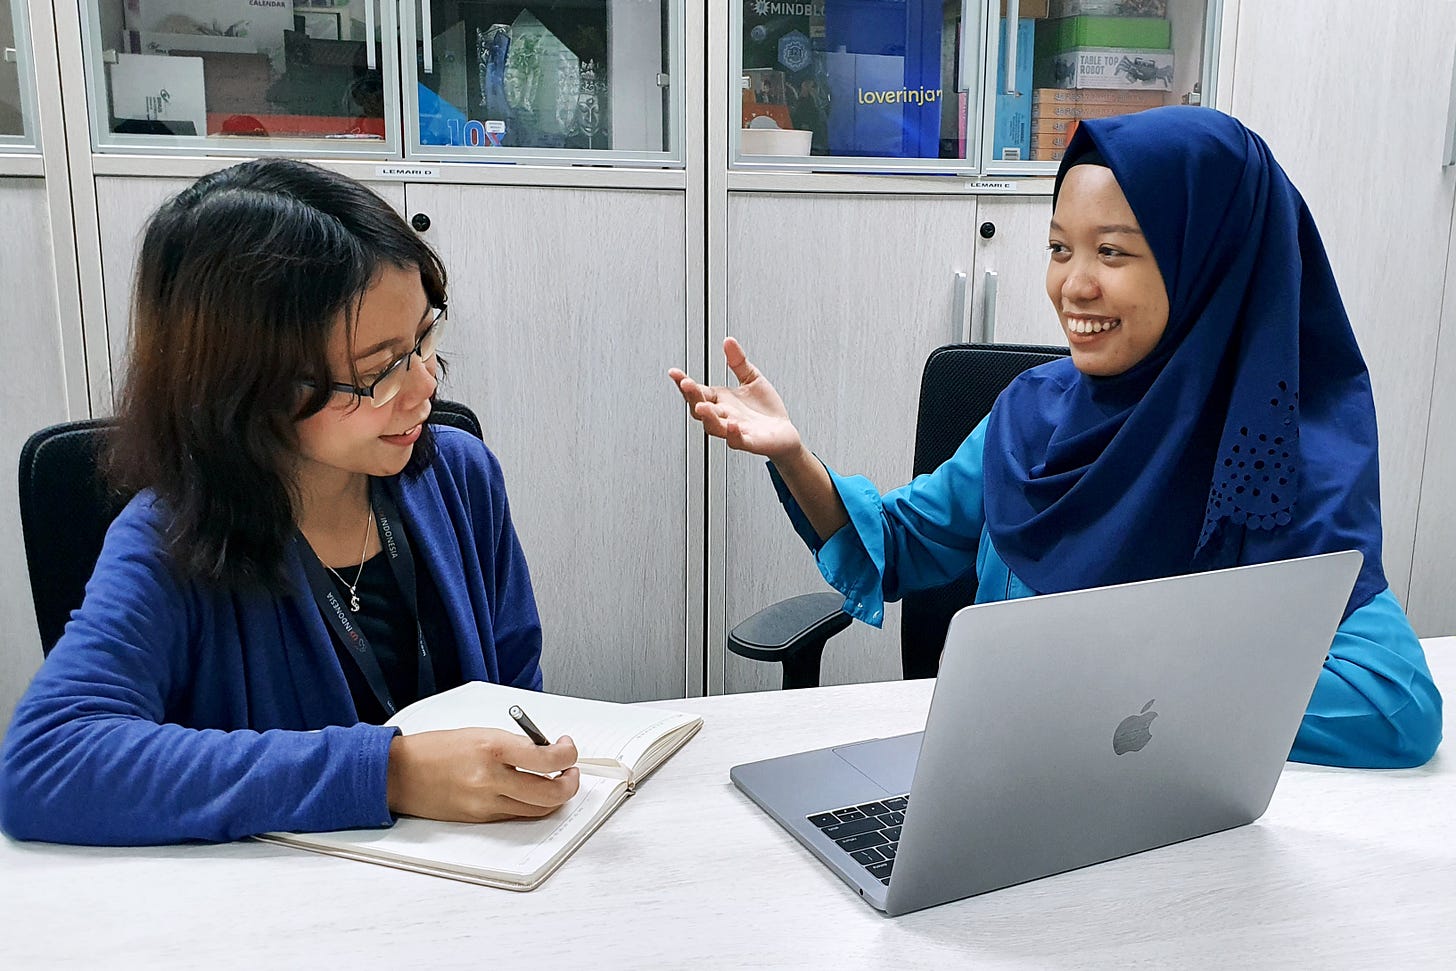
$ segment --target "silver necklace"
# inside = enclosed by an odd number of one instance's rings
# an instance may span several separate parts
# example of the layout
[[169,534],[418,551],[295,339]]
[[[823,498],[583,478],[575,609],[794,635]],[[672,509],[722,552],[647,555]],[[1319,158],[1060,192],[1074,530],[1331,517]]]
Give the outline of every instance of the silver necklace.
[[350,584],[337,570],[325,564],[326,568],[337,577],[342,584],[348,588],[349,594],[349,603],[351,612],[358,612],[360,608],[360,602],[356,593],[356,589],[362,576],[362,571],[364,566],[370,532],[374,521],[374,516],[371,503],[369,508],[359,566],[354,582]]

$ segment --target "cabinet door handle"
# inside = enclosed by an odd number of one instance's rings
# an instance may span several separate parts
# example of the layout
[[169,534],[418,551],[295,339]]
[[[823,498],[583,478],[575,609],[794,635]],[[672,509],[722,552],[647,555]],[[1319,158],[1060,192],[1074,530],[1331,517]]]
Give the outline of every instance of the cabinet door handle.
[[1017,68],[1017,38],[1019,31],[1019,0],[1006,0],[1006,13],[1004,19],[1005,35],[1004,39],[1006,72],[1004,94],[1014,96],[1018,94],[1016,86]]
[[969,341],[970,325],[968,310],[969,279],[967,273],[963,271],[957,271],[954,275],[954,288],[952,342],[965,343]]
[[1442,163],[1443,167],[1448,167],[1456,164],[1456,63],[1453,63],[1453,75],[1452,79]]
[[[377,69],[377,45],[375,21],[375,0],[366,0],[364,6],[365,28],[366,39],[365,43],[366,59],[366,68],[372,71]],[[347,16],[347,9],[342,16]]]
[[433,39],[431,5],[431,0],[421,0],[420,6],[421,8],[420,27],[422,38],[422,45],[423,74],[433,74]]
[[994,342],[997,302],[998,274],[993,270],[986,270],[983,277],[983,311],[979,333],[974,337],[975,342],[988,344]]

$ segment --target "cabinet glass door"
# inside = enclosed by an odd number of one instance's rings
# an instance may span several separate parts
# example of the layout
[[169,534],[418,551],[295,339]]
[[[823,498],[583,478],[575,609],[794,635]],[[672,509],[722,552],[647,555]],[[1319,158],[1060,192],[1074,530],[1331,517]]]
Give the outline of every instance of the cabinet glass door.
[[279,153],[335,156],[395,157],[399,156],[396,4],[391,0],[87,0],[83,28],[94,146],[99,152],[258,155]]
[[1216,49],[1219,0],[1003,0],[999,15],[987,20],[983,144],[983,170],[992,174],[1053,174],[1079,121],[1177,104],[1211,104],[1215,64],[1204,53]]
[[35,135],[33,73],[25,0],[0,0],[0,152],[32,152],[38,147]]
[[479,162],[681,165],[682,86],[673,82],[682,76],[683,0],[536,0],[516,3],[493,0],[413,0],[405,4],[404,38],[406,127],[410,155],[415,158]]
[[898,172],[973,172],[977,166],[982,18],[979,0],[732,0],[732,46],[740,97],[730,96],[735,163],[741,167],[763,166]]

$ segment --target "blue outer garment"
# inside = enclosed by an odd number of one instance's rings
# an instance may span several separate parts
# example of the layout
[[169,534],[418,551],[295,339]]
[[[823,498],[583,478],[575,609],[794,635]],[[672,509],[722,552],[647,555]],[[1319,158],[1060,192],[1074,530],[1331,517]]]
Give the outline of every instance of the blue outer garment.
[[[864,476],[843,477],[830,470],[831,478],[851,521],[823,543],[770,464],[770,473],[795,530],[814,552],[823,577],[846,597],[844,611],[867,624],[882,626],[885,602],[899,600],[905,593],[940,586],[966,574],[973,566],[978,577],[977,604],[1032,596],[1038,593],[1011,570],[995,548],[985,522],[983,463],[986,424],[984,420],[942,467],[882,496]],[[1387,587],[1350,612],[1338,629],[1291,751],[1290,760],[1341,766],[1387,768],[1418,766],[1429,760],[1441,738],[1441,698],[1431,678],[1421,646],[1397,600]],[[1241,564],[1273,559],[1246,548]]]
[[1260,138],[1237,121],[1212,109],[1178,106],[1083,122],[1068,148],[1059,177],[1094,150],[1118,180],[1163,276],[1170,308],[1166,332],[1146,358],[1120,376],[1082,376],[1067,359],[1014,380],[991,413],[985,454],[986,514],[994,547],[1018,576],[1047,593],[1346,549],[1359,549],[1365,557],[1345,615],[1388,587],[1382,568],[1377,435],[1370,380],[1308,207]]
[[[230,840],[267,831],[310,831],[387,826],[386,765],[394,729],[358,723],[349,687],[296,553],[290,555],[292,595],[240,594],[175,576],[164,549],[165,512],[148,492],[132,501],[111,527],[83,603],[19,704],[0,753],[0,827],[13,838],[100,845],[129,845]],[[464,680],[485,680],[540,690],[541,630],[526,563],[512,525],[500,465],[482,442],[467,433],[435,426],[438,456],[418,477],[389,479],[421,561],[432,573],[449,616]]]

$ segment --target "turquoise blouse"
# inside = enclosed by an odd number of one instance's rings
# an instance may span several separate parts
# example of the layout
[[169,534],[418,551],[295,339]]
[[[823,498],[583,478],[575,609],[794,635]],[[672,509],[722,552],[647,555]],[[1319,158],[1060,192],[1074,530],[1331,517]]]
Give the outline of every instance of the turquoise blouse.
[[[813,552],[824,579],[845,596],[844,611],[875,627],[882,626],[885,602],[898,600],[907,592],[940,586],[964,574],[973,555],[978,579],[977,604],[1031,596],[1037,593],[1013,574],[995,550],[985,526],[982,463],[985,424],[984,420],[942,467],[882,496],[867,478],[829,473],[851,521],[823,543],[771,465],[770,473],[793,526]],[[1290,755],[1293,761],[1353,767],[1396,768],[1425,764],[1441,740],[1441,698],[1431,678],[1421,646],[1399,602],[1388,587],[1352,612],[1338,628]]]

